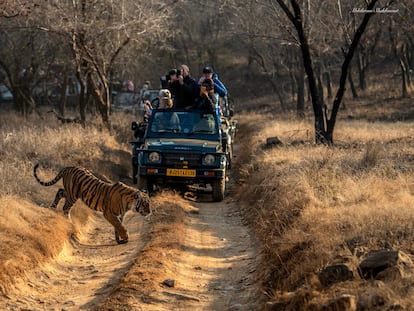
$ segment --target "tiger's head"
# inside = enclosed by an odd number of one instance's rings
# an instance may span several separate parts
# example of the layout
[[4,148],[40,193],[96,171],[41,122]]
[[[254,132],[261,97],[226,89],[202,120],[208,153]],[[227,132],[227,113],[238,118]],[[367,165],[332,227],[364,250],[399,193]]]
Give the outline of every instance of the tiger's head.
[[140,191],[137,191],[134,196],[135,200],[135,203],[132,209],[132,211],[139,213],[143,216],[146,216],[151,214],[150,200],[148,194],[144,192]]

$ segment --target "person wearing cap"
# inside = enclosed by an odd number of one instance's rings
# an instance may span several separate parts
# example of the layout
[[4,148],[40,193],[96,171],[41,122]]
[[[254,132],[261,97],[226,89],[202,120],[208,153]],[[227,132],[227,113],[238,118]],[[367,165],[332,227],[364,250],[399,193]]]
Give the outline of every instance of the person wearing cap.
[[219,80],[217,73],[215,73],[211,67],[207,66],[205,67],[204,67],[202,72],[203,74],[199,81],[199,85],[201,85],[204,79],[212,79],[214,83],[214,92],[218,94],[221,97],[225,97],[227,94],[227,90],[223,83]]
[[222,109],[219,104],[219,97],[225,97],[227,94],[227,90],[223,83],[218,79],[218,75],[214,72],[212,68],[208,66],[207,66],[203,68],[203,74],[201,78],[199,80],[199,84],[202,85],[203,81],[209,79],[213,81],[214,90],[215,106],[215,110],[219,125],[220,123],[221,125],[221,109]]
[[159,92],[158,100],[159,98],[159,104],[158,108],[161,109],[170,109],[173,107],[173,103],[170,90],[166,89],[161,89]]
[[173,103],[170,90],[166,89],[161,89],[158,96],[159,102],[159,109],[165,110],[167,111],[160,111],[155,114],[153,123],[152,124],[151,130],[156,132],[165,131],[180,131],[180,122],[177,114],[173,111],[168,111],[173,107]]
[[168,73],[160,78],[161,89],[168,89],[172,81],[172,77],[177,76],[177,69],[171,69]]
[[171,91],[171,97],[173,101],[173,104],[175,104],[176,100],[181,96],[179,95],[180,91],[179,79],[178,77],[182,74],[178,70],[174,68],[169,71],[167,77],[169,78],[168,80],[168,84],[166,87],[167,89]]

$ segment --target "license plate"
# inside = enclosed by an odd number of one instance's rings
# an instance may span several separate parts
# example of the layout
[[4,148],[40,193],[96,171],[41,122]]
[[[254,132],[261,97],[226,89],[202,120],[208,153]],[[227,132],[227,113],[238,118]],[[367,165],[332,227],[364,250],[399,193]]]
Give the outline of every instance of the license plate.
[[166,176],[174,176],[191,177],[195,177],[196,175],[196,170],[182,169],[173,169],[167,168]]

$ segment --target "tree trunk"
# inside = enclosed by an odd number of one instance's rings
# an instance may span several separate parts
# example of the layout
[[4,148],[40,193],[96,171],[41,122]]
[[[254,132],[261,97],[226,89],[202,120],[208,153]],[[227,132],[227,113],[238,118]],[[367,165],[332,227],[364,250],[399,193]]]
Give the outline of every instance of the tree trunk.
[[271,78],[269,79],[273,89],[278,97],[281,107],[282,111],[286,111],[286,104],[285,104],[282,92],[280,90],[280,85],[275,82],[274,79]]
[[319,95],[320,101],[320,105],[321,103],[322,107],[325,107],[325,98],[323,80],[322,75],[322,71],[321,67],[318,66],[316,71],[317,81],[317,88]]
[[357,58],[358,70],[359,86],[360,90],[364,91],[366,88],[365,67],[366,69],[366,58],[367,56],[360,50],[363,48],[361,48],[357,50]]
[[331,77],[329,71],[325,71],[325,78],[327,90],[327,98],[332,98],[332,84]]
[[402,54],[405,66],[406,80],[407,87],[408,89],[408,93],[409,93],[412,87],[412,83],[410,65],[410,60],[411,46],[408,42],[403,45],[403,49]]
[[401,58],[399,61],[400,65],[402,81],[402,98],[407,98],[408,96],[408,90],[406,77],[407,75],[407,70],[403,60]]
[[99,111],[101,115],[102,120],[105,126],[109,131],[111,130],[110,119],[109,112],[110,114],[110,104],[109,89],[107,83],[104,81],[100,81],[103,86],[100,87],[96,84],[91,73],[89,73],[87,77],[88,86],[91,93],[94,99]]
[[301,70],[298,72],[296,81],[297,87],[297,103],[296,108],[298,117],[302,118],[304,117],[305,105],[305,79],[304,75],[303,68],[304,67],[300,66]]
[[16,110],[22,114],[26,118],[32,112],[35,107],[35,102],[32,96],[30,91],[30,87],[31,79],[30,72],[26,72],[19,77],[17,81],[14,85],[12,91],[14,98],[14,103]]
[[64,117],[65,115],[66,99],[67,99],[66,95],[66,91],[68,83],[68,71],[66,67],[65,68],[63,74],[63,79],[61,89],[58,109],[61,116]]
[[76,71],[76,76],[80,84],[79,104],[79,109],[81,124],[84,129],[86,126],[86,84],[79,70]]
[[354,83],[353,81],[352,74],[352,66],[350,63],[348,71],[348,81],[350,85],[352,95],[354,99],[358,98],[358,94]]

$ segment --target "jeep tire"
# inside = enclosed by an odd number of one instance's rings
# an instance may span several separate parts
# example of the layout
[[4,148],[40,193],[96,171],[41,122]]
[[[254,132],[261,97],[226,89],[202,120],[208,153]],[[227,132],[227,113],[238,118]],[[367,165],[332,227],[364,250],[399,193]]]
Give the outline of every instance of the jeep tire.
[[146,177],[140,176],[138,176],[138,188],[141,190],[147,190],[149,195],[150,194],[153,192],[153,181],[152,181]]
[[138,166],[135,164],[133,164],[132,167],[132,174],[133,184],[137,184],[138,182],[137,173],[138,175]]
[[212,198],[214,202],[219,202],[223,201],[225,193],[225,176],[222,177],[222,178],[218,180],[214,180],[211,185],[212,187]]

